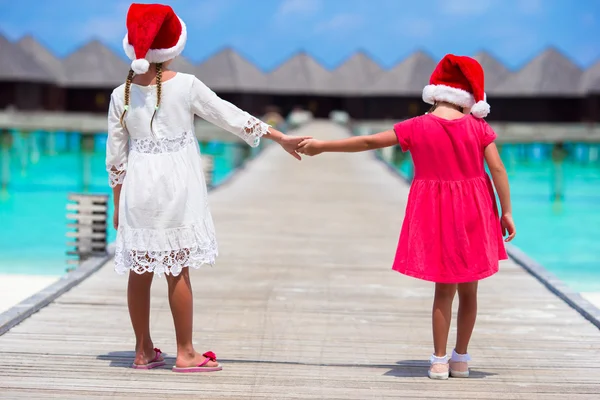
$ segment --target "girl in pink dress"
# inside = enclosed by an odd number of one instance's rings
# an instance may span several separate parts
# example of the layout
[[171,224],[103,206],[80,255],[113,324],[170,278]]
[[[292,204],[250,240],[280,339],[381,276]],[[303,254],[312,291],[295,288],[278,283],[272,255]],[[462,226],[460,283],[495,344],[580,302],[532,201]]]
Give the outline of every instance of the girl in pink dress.
[[[411,187],[393,269],[403,274],[435,283],[435,294],[432,314],[434,347],[429,375],[433,379],[447,379],[449,375],[456,377],[469,377],[467,346],[476,320],[478,281],[498,272],[499,260],[507,259],[502,236],[508,234],[506,241],[512,240],[516,233],[511,210],[510,194],[507,175],[494,142],[496,135],[492,129],[483,119],[491,110],[485,99],[483,69],[475,59],[462,56],[448,55],[440,61],[423,92],[424,101],[433,105],[429,113],[396,124],[391,131],[334,141],[304,140],[298,151],[310,156],[325,152],[356,152],[376,149],[399,144],[403,151],[410,151],[414,162],[415,174]],[[450,358],[446,351],[453,301],[457,291],[459,296],[457,342]],[[489,168],[502,206],[502,217],[499,218],[493,187],[484,167],[484,158]]]

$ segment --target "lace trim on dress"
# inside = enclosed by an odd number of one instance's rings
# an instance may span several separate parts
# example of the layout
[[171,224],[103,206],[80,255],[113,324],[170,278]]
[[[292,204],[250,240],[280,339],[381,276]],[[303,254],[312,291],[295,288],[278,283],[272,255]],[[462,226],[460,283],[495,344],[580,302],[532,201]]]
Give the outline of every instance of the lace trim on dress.
[[248,144],[253,147],[257,147],[260,142],[260,138],[264,135],[268,133],[269,125],[252,116],[250,116],[243,129],[240,136]]
[[122,274],[130,270],[140,274],[147,272],[154,272],[158,275],[167,274],[178,275],[184,267],[198,268],[205,264],[213,265],[218,254],[218,248],[215,236],[213,223],[211,218],[206,218],[202,221],[188,226],[168,229],[134,229],[124,225],[119,227],[116,240],[116,246],[114,262],[116,272]]
[[158,251],[150,251],[126,249],[121,246],[117,245],[114,258],[115,266],[115,271],[120,274],[125,274],[129,269],[138,274],[142,274],[148,272],[154,272],[160,277],[164,274],[178,276],[185,267],[199,268],[203,265],[214,265],[218,254],[216,241],[213,240],[208,243],[191,247],[176,250]]
[[176,152],[184,148],[195,141],[196,139],[192,132],[186,132],[181,135],[176,137],[151,138],[135,139],[130,139],[130,150],[142,153],[153,154],[167,153]]
[[121,164],[117,166],[113,165],[107,165],[107,169],[109,176],[109,187],[113,188],[120,184],[123,184],[125,178],[126,172],[126,164]]

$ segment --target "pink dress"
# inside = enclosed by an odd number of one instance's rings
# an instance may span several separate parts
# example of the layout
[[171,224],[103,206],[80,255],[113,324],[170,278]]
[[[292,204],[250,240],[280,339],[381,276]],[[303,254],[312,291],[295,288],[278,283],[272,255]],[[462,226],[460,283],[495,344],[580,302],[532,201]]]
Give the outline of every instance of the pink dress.
[[492,275],[498,271],[500,260],[507,258],[503,240],[497,206],[492,184],[484,168],[484,148],[495,140],[496,134],[486,122],[470,115],[454,120],[445,120],[430,113],[395,124],[394,130],[403,151],[410,151],[414,162],[415,172],[409,195],[404,221],[394,262],[393,269],[403,274],[417,278],[438,283],[460,283],[476,281]]

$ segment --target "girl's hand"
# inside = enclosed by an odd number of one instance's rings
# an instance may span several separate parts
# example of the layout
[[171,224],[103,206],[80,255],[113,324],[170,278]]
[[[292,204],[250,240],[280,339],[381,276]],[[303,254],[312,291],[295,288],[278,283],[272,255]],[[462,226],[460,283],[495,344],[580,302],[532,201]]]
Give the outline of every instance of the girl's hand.
[[322,153],[322,145],[321,147],[322,142],[318,140],[314,139],[306,139],[300,143],[298,150],[299,153],[304,154],[308,156],[314,156]]
[[300,137],[290,136],[284,135],[278,142],[284,150],[297,159],[301,161],[301,157],[298,153],[298,150],[300,143],[311,138],[306,136],[304,137]]
[[516,234],[516,230],[514,222],[511,214],[503,214],[501,220],[502,232],[503,236],[506,236],[508,232],[508,236],[505,240],[505,242],[509,242],[514,239],[514,238]]

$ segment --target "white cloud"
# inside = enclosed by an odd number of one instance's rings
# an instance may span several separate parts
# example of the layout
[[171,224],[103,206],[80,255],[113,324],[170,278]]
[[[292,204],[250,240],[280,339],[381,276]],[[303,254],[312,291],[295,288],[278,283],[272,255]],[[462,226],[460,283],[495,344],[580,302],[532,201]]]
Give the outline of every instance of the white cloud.
[[321,0],[283,0],[277,12],[277,16],[288,16],[294,14],[299,14],[312,15],[318,12],[322,7]]
[[444,14],[456,16],[475,16],[484,14],[490,10],[494,4],[494,0],[441,0],[438,2],[440,11]]
[[339,14],[328,20],[322,22],[316,25],[315,29],[315,33],[338,32],[345,32],[349,30],[355,29],[359,27],[364,24],[364,19],[362,16],[353,14]]

